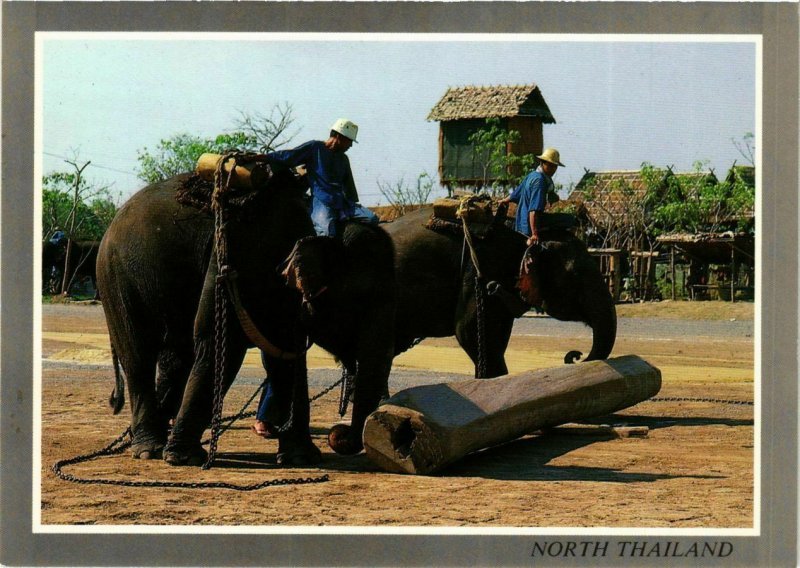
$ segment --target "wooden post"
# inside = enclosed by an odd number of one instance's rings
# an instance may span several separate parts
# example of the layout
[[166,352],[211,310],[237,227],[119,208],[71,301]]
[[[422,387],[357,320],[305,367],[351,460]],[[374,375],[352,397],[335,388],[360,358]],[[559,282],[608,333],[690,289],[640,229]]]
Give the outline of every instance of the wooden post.
[[676,287],[675,256],[675,251],[674,246],[670,246],[670,260],[671,282],[671,298],[673,301],[676,300]]
[[734,246],[731,246],[731,303],[735,302],[736,278],[736,250]]
[[368,417],[364,428],[363,439],[367,456],[385,470],[399,473],[430,474],[475,451],[510,441],[537,430],[583,419],[605,415],[630,406],[654,396],[661,388],[661,375],[659,370],[637,356],[630,355],[608,360],[589,362],[515,374],[492,379],[475,379],[409,388],[397,393]]

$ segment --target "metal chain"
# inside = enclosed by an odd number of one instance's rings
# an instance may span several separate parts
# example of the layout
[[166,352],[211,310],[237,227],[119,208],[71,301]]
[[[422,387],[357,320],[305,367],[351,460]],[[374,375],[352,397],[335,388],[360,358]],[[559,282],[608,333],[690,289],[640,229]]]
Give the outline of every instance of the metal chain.
[[[218,165],[215,175],[214,192],[212,196],[212,208],[215,218],[215,246],[218,268],[218,275],[214,292],[215,365],[211,433],[209,444],[208,459],[201,469],[206,470],[211,467],[216,456],[218,441],[222,431],[223,389],[227,350],[227,301],[221,277],[227,272],[227,244],[225,236],[225,216],[224,199],[230,188],[230,181],[236,166],[238,153],[224,155]],[[288,478],[272,480],[252,485],[242,486],[221,482],[199,482],[125,481],[102,479],[84,479],[62,472],[64,466],[88,461],[102,456],[118,454],[131,445],[132,437],[130,426],[124,433],[107,446],[99,451],[56,462],[52,468],[54,473],[63,480],[86,484],[100,484],[143,487],[165,487],[220,488],[248,491],[276,485],[286,485],[325,482],[329,480],[328,474],[315,478]],[[235,160],[223,186],[222,182],[224,165],[230,158]],[[292,403],[289,420],[285,428],[291,426],[293,407]],[[126,436],[131,437],[126,443],[118,446]],[[305,365],[299,364],[302,370],[296,371],[306,373]],[[255,393],[248,404],[255,398]]]
[[347,413],[350,397],[354,388],[354,375],[350,374],[344,363],[342,366],[342,376],[338,383],[341,383],[341,387],[339,405],[338,411],[341,418]]
[[[98,457],[114,455],[121,453],[132,444],[132,430],[129,426],[124,432],[109,444],[103,448],[94,452],[80,455],[67,459],[57,461],[51,468],[55,475],[64,480],[80,483],[88,483],[93,480],[84,480],[63,472],[62,469],[65,466],[89,461]],[[123,441],[127,436],[128,440],[123,443]]]
[[[214,328],[215,332],[214,361],[214,380],[211,431],[211,439],[206,463],[202,466],[203,470],[210,469],[216,456],[218,441],[220,433],[220,421],[223,402],[223,389],[227,352],[227,299],[224,293],[224,287],[221,277],[228,271],[227,254],[227,247],[225,219],[225,201],[226,195],[230,190],[230,182],[237,163],[235,154],[227,154],[218,162],[214,180],[214,191],[212,195],[212,209],[214,213],[215,229],[214,239],[217,265],[217,279],[214,284]],[[227,176],[224,176],[224,164],[233,157],[233,163]]]
[[682,397],[655,397],[642,402],[698,402],[720,404],[739,405],[754,406],[754,402],[752,401],[731,400],[725,399],[703,398]]
[[[110,456],[119,454],[132,445],[131,429],[129,426],[124,432],[108,445],[100,450],[56,462],[51,469],[57,477],[63,480],[80,484],[97,484],[133,487],[167,487],[190,488],[222,488],[243,491],[255,490],[271,486],[284,485],[317,483],[329,481],[329,476],[325,474],[319,477],[277,479],[251,485],[240,486],[222,482],[173,482],[151,481],[133,481],[79,478],[71,474],[64,473],[62,469],[67,466],[90,461],[99,457]],[[238,413],[221,418],[220,423],[227,423],[220,431],[220,436],[228,430],[237,420],[255,416],[257,411],[244,412],[264,387],[266,378],[254,392]],[[310,399],[308,403],[313,403],[332,391],[344,381],[342,377]],[[202,444],[208,444],[211,440],[204,440]],[[130,438],[122,443],[126,437]]]
[[464,241],[467,245],[472,263],[476,273],[475,280],[475,291],[477,338],[478,360],[477,367],[477,375],[481,378],[486,377],[487,373],[485,335],[484,298],[483,276],[481,271],[478,257],[468,225],[467,217],[469,209],[475,198],[474,196],[466,196],[460,203],[457,215],[462,220],[462,224],[464,235]]
[[476,321],[477,331],[478,362],[477,367],[479,378],[485,378],[487,375],[485,323],[484,289],[481,276],[475,276]]

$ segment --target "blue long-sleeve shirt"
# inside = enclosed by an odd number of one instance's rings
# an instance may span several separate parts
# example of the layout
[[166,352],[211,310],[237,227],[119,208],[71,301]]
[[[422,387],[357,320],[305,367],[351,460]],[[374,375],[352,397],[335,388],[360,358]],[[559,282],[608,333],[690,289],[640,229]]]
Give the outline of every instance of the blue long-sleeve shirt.
[[322,141],[309,141],[293,149],[277,151],[267,154],[268,160],[290,167],[294,167],[304,164],[308,173],[309,183],[313,196],[329,207],[338,211],[342,211],[349,216],[358,200],[358,196],[353,178],[349,160],[343,152],[335,152],[328,149]]
[[529,211],[544,212],[547,201],[547,193],[553,186],[552,179],[539,169],[537,169],[526,176],[522,181],[512,192],[508,199],[518,204],[515,219],[515,230],[528,236],[532,234],[529,219]]

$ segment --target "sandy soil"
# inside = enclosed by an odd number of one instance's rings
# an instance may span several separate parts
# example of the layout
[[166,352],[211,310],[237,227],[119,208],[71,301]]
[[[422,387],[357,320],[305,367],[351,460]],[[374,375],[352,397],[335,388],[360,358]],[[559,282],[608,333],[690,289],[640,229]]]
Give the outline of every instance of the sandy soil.
[[[363,455],[344,457],[333,454],[325,442],[328,428],[338,421],[338,389],[323,397],[312,406],[312,433],[323,454],[323,463],[313,468],[281,469],[274,464],[277,442],[257,438],[249,431],[250,419],[239,421],[220,439],[217,461],[212,469],[172,468],[163,462],[134,460],[126,453],[63,468],[79,478],[135,481],[226,482],[242,485],[285,479],[330,476],[325,483],[269,487],[249,492],[215,488],[151,488],[71,483],[57,478],[50,469],[55,461],[102,448],[127,428],[127,410],[113,417],[106,402],[113,383],[104,321],[98,305],[44,306],[42,351],[41,524],[148,525],[172,524],[209,525],[493,527],[572,527],[747,528],[753,525],[754,479],[754,406],[698,401],[647,401],[593,423],[647,426],[647,437],[615,438],[595,428],[564,427],[530,436],[474,454],[433,476],[412,476],[384,473]],[[659,396],[754,401],[753,337],[676,334],[666,337],[628,333],[619,337],[613,356],[636,353],[661,369],[664,383]],[[434,377],[468,377],[471,365],[452,339],[428,340],[397,359],[390,385],[393,390]],[[559,365],[564,352],[585,340],[564,335],[545,337],[514,333],[508,354],[511,371]],[[709,317],[723,321],[752,319],[752,304],[697,303],[668,306],[671,319]],[[237,412],[254,391],[260,377],[256,353],[252,353],[226,401],[225,414]],[[337,376],[334,362],[325,354],[315,350],[311,356],[312,395]],[[620,316],[652,317],[653,305],[620,307]]]

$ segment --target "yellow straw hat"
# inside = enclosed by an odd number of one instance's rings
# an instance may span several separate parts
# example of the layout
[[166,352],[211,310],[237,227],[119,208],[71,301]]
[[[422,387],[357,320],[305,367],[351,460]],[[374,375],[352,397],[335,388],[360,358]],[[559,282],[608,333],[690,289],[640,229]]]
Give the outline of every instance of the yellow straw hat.
[[565,167],[563,163],[560,162],[560,156],[558,150],[551,148],[546,148],[541,155],[535,157],[541,160],[563,167]]

